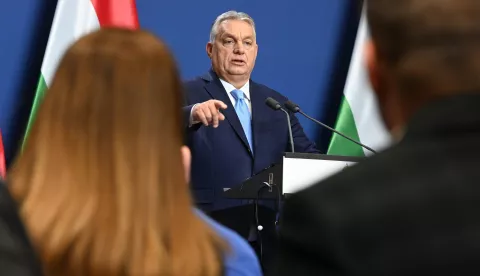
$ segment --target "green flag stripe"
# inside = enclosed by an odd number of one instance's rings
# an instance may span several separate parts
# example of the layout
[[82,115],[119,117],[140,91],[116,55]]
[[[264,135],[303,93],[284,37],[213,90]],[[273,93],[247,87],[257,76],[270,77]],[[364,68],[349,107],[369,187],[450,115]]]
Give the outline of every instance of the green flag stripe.
[[[347,99],[343,95],[342,103],[340,109],[339,115],[337,120],[335,129],[343,133],[347,136],[357,141],[360,141],[354,118],[353,114]],[[331,155],[354,156],[365,156],[363,148],[339,135],[334,133],[330,142],[327,154]]]
[[31,111],[24,138],[22,148],[25,143],[36,116],[38,109],[43,99],[45,93],[48,87],[42,74],[41,73],[38,83]]

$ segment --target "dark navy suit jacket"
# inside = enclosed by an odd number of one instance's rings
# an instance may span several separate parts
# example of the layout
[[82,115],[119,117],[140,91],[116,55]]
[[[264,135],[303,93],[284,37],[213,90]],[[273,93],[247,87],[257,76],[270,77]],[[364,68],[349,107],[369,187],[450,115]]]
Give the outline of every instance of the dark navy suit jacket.
[[[193,194],[198,207],[208,212],[241,205],[247,203],[245,201],[222,198],[223,189],[232,187],[236,185],[274,163],[280,161],[284,152],[291,150],[288,138],[288,127],[284,113],[280,111],[274,111],[265,105],[265,98],[272,97],[282,104],[288,99],[279,93],[263,85],[250,80],[250,96],[252,111],[253,152],[250,151],[247,140],[240,122],[230,99],[216,74],[211,69],[207,74],[185,83],[186,105],[183,109],[185,121],[187,144],[192,152],[192,168],[191,175]],[[220,123],[218,128],[206,127],[200,123],[189,127],[190,112],[194,104],[207,101],[213,99],[220,100],[229,107],[222,111],[226,119]],[[318,153],[314,145],[306,136],[298,120],[294,115],[290,113],[293,137],[296,152],[309,152]]]

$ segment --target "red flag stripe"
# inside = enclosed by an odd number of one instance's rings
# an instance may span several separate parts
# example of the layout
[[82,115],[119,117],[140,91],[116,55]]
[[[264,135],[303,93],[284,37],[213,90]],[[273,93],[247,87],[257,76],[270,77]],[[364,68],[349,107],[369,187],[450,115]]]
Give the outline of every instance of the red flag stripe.
[[6,176],[6,164],[4,150],[3,142],[2,137],[1,130],[0,132],[0,176],[1,178],[5,178]]
[[121,27],[135,29],[139,28],[139,24],[135,0],[91,0],[98,18],[101,27]]

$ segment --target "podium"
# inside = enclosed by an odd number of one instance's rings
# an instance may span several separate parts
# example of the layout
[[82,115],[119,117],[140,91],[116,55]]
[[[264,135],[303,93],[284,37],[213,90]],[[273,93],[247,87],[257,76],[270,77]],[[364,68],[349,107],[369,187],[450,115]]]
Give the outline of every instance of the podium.
[[321,154],[299,153],[285,153],[281,161],[266,168],[252,177],[247,179],[240,184],[230,189],[224,189],[223,197],[233,199],[280,200],[289,195],[312,185],[361,161],[365,157],[356,157],[338,156]]
[[314,184],[348,167],[353,166],[364,158],[360,157],[350,157],[319,154],[297,153],[285,153],[279,162],[268,167],[234,187],[228,189],[224,187],[223,197],[231,199],[240,199],[252,201],[249,204],[220,211],[214,214],[214,218],[220,218],[224,225],[233,229],[240,229],[240,227],[251,227],[251,220],[256,228],[257,241],[260,247],[260,260],[263,264],[263,253],[265,249],[265,256],[273,256],[276,250],[278,227],[281,224],[280,219],[281,207],[283,199],[289,195]]

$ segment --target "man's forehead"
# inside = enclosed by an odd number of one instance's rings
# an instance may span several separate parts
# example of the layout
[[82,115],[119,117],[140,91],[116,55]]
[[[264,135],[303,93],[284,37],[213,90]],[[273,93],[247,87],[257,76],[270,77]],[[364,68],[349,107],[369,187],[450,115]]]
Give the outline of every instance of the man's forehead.
[[240,20],[224,20],[219,26],[219,31],[222,35],[227,34],[236,35],[240,33],[244,36],[253,36],[253,27],[247,22]]

